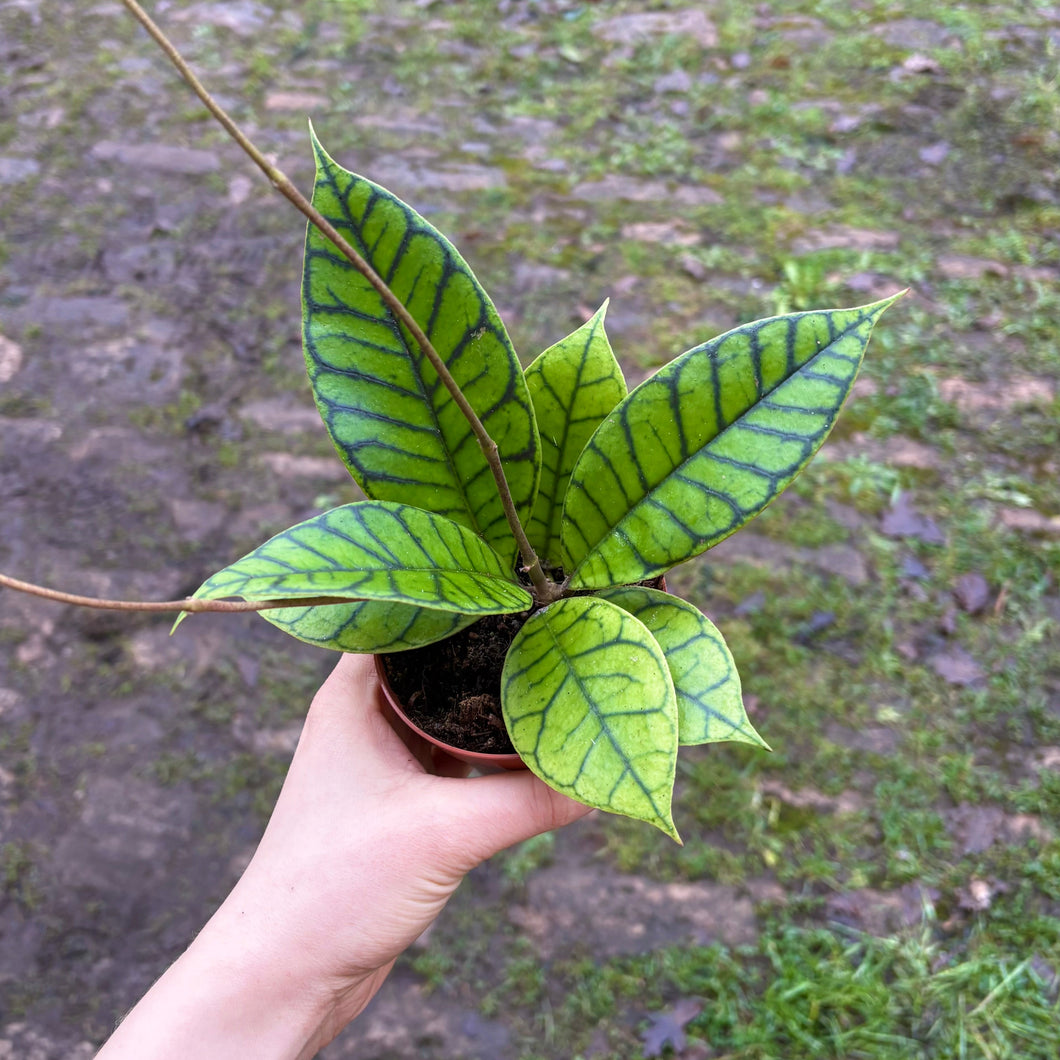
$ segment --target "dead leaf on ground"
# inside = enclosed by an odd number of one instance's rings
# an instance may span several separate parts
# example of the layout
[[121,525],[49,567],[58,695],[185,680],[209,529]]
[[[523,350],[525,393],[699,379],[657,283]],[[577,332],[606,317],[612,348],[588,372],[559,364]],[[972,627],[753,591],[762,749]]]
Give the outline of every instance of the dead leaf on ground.
[[701,237],[678,222],[656,222],[647,221],[628,224],[623,227],[621,233],[624,238],[640,242],[666,244],[670,246],[692,246],[701,242]]
[[1030,814],[1006,814],[1000,807],[989,805],[973,805],[969,803],[962,803],[944,812],[947,830],[952,836],[961,855],[982,853],[998,841],[1008,844],[1020,844],[1032,839],[1041,842],[1048,842],[1053,836],[1052,830],[1037,817]]
[[1034,768],[1039,769],[1043,769],[1060,770],[1060,747],[1056,746],[1039,747],[1034,753],[1032,757]]
[[950,684],[961,687],[981,685],[985,679],[985,673],[973,656],[961,647],[955,647],[946,651],[935,654],[929,660],[932,669],[941,677]]
[[[861,456],[875,463],[882,463],[892,467],[907,467],[924,470],[937,470],[944,464],[938,451],[926,444],[895,436],[885,440],[873,439],[863,432],[855,432],[847,438],[834,440],[822,450],[820,458],[829,461],[845,460],[855,456]],[[860,381],[854,396],[870,396],[876,389],[870,390],[864,395],[860,392]]]
[[0,334],[0,383],[9,382],[20,369],[23,361],[23,354],[21,348],[12,341]]
[[894,538],[914,538],[929,544],[945,544],[945,537],[936,523],[929,517],[923,515],[914,509],[907,494],[901,494],[882,518],[881,529],[886,536]]
[[594,35],[612,44],[635,45],[658,36],[673,35],[693,41],[703,48],[714,48],[718,43],[717,29],[704,12],[693,7],[681,10],[658,12],[622,14],[596,22],[592,29]]
[[833,895],[825,901],[828,915],[841,923],[856,927],[878,937],[883,937],[920,923],[924,917],[926,908],[930,908],[939,897],[938,891],[918,883],[909,883],[894,891],[884,891],[871,888],[863,888]]
[[953,595],[959,605],[966,613],[974,615],[979,613],[985,609],[989,603],[992,595],[989,585],[983,575],[977,572],[970,572],[959,577],[954,584]]
[[792,242],[791,249],[797,254],[805,254],[828,249],[840,249],[887,252],[896,250],[900,242],[899,234],[893,231],[866,229],[843,225],[833,225],[806,232]]
[[758,787],[763,795],[774,797],[795,808],[812,810],[821,813],[851,814],[865,809],[866,799],[859,793],[852,790],[845,790],[837,795],[832,796],[813,788],[792,789],[774,779],[764,779]]
[[998,512],[999,521],[1008,529],[1030,534],[1054,537],[1060,537],[1060,515],[1051,517],[1031,509],[1007,508],[1001,508]]
[[685,1026],[701,1012],[703,1007],[700,1002],[690,999],[683,999],[676,1002],[670,1009],[648,1014],[650,1026],[640,1034],[644,1043],[643,1056],[649,1058],[662,1056],[666,1046],[671,1047],[675,1054],[681,1054],[687,1043],[687,1037],[684,1030]]
[[918,154],[921,161],[929,165],[938,165],[942,163],[950,153],[951,147],[946,141],[940,141],[924,147],[919,150]]
[[708,268],[698,259],[692,254],[687,253],[680,256],[678,263],[682,270],[693,279],[697,281],[702,281],[706,279],[709,274]]
[[328,97],[321,94],[307,91],[274,91],[266,94],[265,99],[265,108],[269,111],[285,110],[303,112],[318,111],[330,105]]
[[979,806],[963,803],[946,813],[948,829],[954,837],[962,855],[980,853],[988,849],[1003,833],[1005,813],[997,806]]

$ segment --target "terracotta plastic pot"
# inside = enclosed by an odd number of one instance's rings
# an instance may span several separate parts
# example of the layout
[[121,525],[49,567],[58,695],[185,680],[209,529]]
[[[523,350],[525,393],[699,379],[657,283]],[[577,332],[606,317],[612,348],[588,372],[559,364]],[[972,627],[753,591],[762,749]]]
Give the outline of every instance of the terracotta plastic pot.
[[484,772],[493,772],[503,770],[519,770],[528,768],[519,756],[514,752],[506,754],[484,753],[465,750],[449,744],[433,736],[414,723],[406,714],[402,704],[390,685],[385,667],[380,656],[376,654],[374,661],[384,694],[389,705],[404,725],[431,744],[457,759],[475,767]]

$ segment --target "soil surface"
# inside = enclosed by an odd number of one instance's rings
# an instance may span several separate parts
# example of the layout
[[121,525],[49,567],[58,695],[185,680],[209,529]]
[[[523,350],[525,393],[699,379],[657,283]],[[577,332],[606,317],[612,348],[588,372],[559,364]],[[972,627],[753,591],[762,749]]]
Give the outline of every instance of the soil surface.
[[484,618],[446,640],[420,648],[384,656],[383,663],[392,689],[399,698],[408,717],[422,730],[452,746],[484,754],[511,754],[514,750],[505,728],[500,699],[500,676],[509,646],[528,615],[503,615]]
[[[526,363],[611,299],[606,328],[632,385],[679,352],[743,321],[793,309],[865,303],[910,285],[914,289],[881,323],[853,399],[815,466],[758,521],[668,580],[715,619],[740,666],[750,716],[775,753],[728,745],[682,751],[674,807],[683,848],[646,826],[598,815],[478,868],[361,1018],[321,1054],[329,1060],[830,1056],[1055,1058],[1060,957],[1060,151],[1060,10],[1044,4],[663,3],[173,0],[152,6],[205,81],[299,186],[312,186],[307,115],[335,158],[404,196],[452,237],[494,298]],[[299,288],[303,222],[210,122],[161,56],[115,0],[0,0],[0,571],[93,596],[172,600],[284,527],[358,495],[319,424],[300,359]],[[82,611],[0,591],[0,1057],[87,1060],[120,1017],[191,940],[248,863],[278,791],[311,696],[335,660],[251,616],[193,616],[170,637],[170,618]]]

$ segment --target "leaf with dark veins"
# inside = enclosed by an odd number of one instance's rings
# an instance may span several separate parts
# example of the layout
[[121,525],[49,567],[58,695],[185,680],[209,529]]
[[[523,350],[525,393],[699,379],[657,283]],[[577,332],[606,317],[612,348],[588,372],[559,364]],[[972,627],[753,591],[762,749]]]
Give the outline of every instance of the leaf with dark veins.
[[589,441],[573,471],[563,514],[563,544],[573,566],[571,586],[580,589],[642,581],[704,551],[745,525],[789,485],[823,443],[852,388],[874,325],[894,297],[860,308],[797,313],[744,325],[683,354],[636,389],[610,413]]
[[670,811],[678,745],[678,717],[674,687],[663,652],[643,623],[618,606],[591,596],[563,598],[533,615],[517,634],[509,650],[502,675],[502,710],[511,741],[527,766],[553,788],[588,805],[650,822],[679,842]]

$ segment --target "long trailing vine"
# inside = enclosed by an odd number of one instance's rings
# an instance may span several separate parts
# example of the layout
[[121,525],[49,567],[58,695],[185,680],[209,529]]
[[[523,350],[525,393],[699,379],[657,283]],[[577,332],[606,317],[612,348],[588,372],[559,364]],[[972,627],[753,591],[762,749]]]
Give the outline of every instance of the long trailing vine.
[[[377,292],[385,305],[412,337],[467,420],[493,476],[506,519],[517,544],[524,572],[533,586],[533,596],[540,605],[561,596],[561,588],[549,580],[521,522],[502,465],[497,446],[421,326],[381,276],[296,187],[287,175],[267,158],[212,96],[162,29],[136,0],[122,0],[123,4],[167,56],[180,75],[220,125],[257,166],[275,188],[329,240]],[[137,611],[236,612],[351,601],[348,597],[316,597],[293,600],[252,601],[216,601],[188,598],[177,601],[136,601],[112,600],[69,594],[0,574],[0,586],[54,601],[99,609]]]

